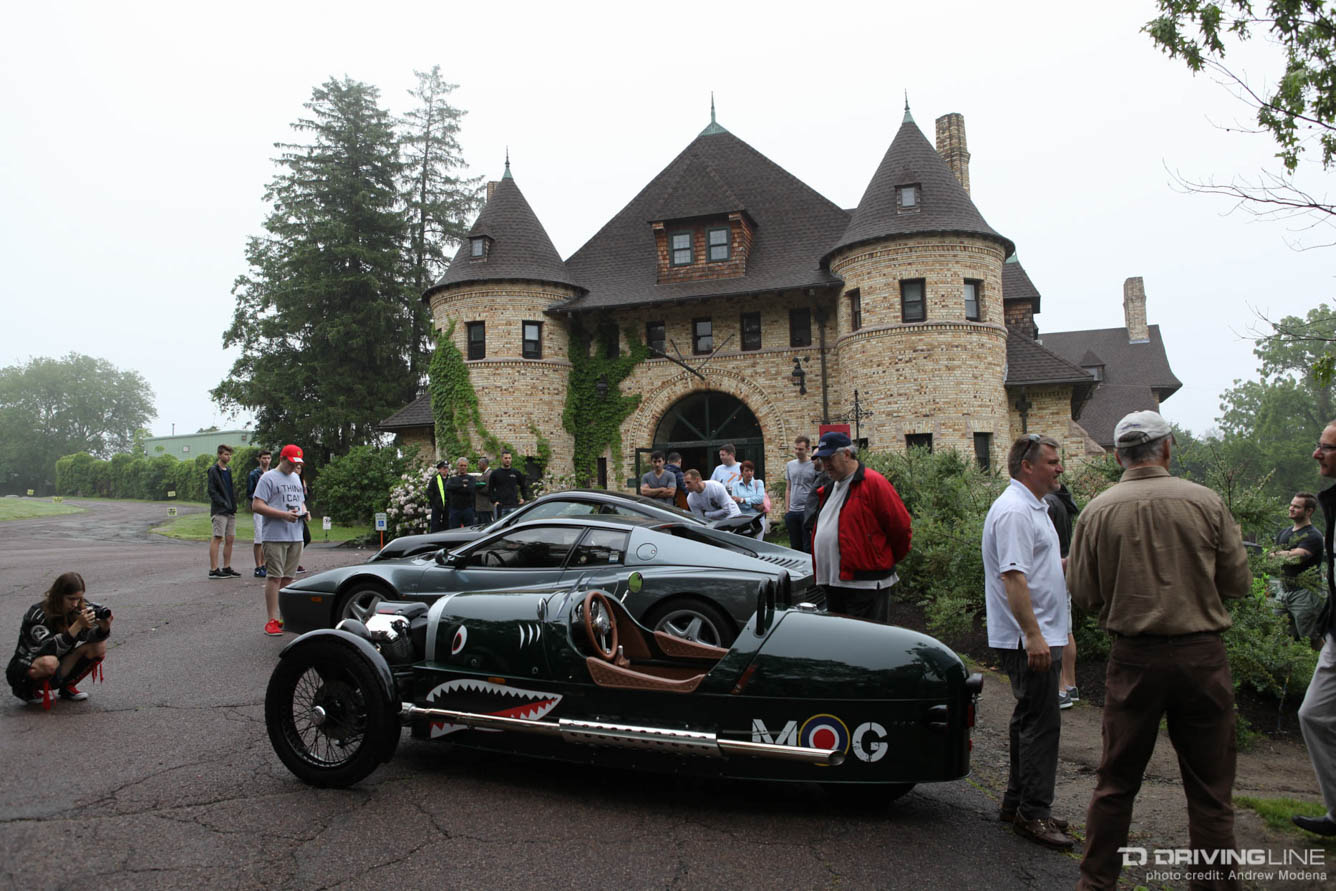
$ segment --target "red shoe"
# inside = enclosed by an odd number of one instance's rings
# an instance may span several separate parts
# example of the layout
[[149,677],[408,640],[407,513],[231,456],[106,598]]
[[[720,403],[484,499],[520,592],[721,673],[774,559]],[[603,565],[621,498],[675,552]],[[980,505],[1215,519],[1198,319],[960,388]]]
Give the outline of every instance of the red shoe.
[[83,701],[89,699],[89,694],[78,690],[73,684],[68,684],[60,688],[59,693],[60,698],[69,701]]
[[274,636],[279,636],[283,634],[282,624],[276,620],[269,620],[265,626],[264,630],[267,635]]

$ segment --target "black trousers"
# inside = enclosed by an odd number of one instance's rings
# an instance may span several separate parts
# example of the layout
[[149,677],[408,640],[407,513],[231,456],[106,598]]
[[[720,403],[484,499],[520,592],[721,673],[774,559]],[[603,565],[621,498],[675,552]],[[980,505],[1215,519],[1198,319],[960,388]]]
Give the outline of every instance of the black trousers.
[[827,612],[865,619],[883,624],[889,624],[889,609],[890,591],[889,587],[878,590],[857,588],[850,588],[826,585],[825,588]]
[[1002,801],[1002,810],[1016,813],[1025,819],[1049,819],[1055,791],[1061,724],[1058,698],[1063,647],[1050,647],[1051,665],[1046,671],[1030,670],[1026,649],[995,649],[1004,670],[1008,675],[1016,702],[1009,728],[1010,767],[1007,788]]

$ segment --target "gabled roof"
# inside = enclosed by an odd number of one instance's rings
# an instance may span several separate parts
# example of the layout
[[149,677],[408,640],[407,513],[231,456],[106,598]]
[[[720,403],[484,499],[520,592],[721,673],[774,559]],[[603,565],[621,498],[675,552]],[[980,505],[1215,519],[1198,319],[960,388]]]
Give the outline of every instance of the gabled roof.
[[[988,225],[945,161],[906,112],[904,121],[869,184],[843,235],[827,252],[825,260],[840,249],[865,242],[898,235],[944,232],[981,235],[1002,242],[1006,255],[1015,251],[1012,242],[999,234]],[[918,210],[900,212],[897,202],[897,186],[918,184],[920,192]]]
[[1018,258],[1017,254],[1013,253],[1004,263],[1002,276],[1003,300],[1029,300],[1032,304],[1032,310],[1035,314],[1040,312],[1041,297]]
[[464,241],[447,271],[437,283],[427,290],[427,295],[445,286],[468,282],[504,279],[521,279],[572,285],[574,282],[549,237],[512,177],[507,163],[506,172],[470,230],[469,237],[486,236],[490,239],[484,258],[471,257],[469,239]]
[[434,426],[434,419],[431,408],[430,392],[423,394],[409,404],[378,424],[377,428],[383,430],[391,430],[426,426],[430,427]]
[[1005,384],[1009,386],[1072,383],[1093,383],[1093,378],[1088,372],[1028,337],[1009,331],[1007,341],[1007,374]]
[[[587,293],[554,308],[559,311],[596,309],[837,284],[841,281],[819,266],[822,254],[847,226],[848,214],[718,124],[707,128],[566,262],[570,274]],[[658,284],[657,248],[650,222],[743,211],[753,223],[755,233],[743,277]]]
[[1104,447],[1112,447],[1114,427],[1121,418],[1130,412],[1157,408],[1160,401],[1166,399],[1182,386],[1170,368],[1158,325],[1149,325],[1147,342],[1129,343],[1126,327],[1050,333],[1043,334],[1042,345],[1069,361],[1083,364],[1087,353],[1093,353],[1105,367],[1105,378],[1090,400],[1080,424]]

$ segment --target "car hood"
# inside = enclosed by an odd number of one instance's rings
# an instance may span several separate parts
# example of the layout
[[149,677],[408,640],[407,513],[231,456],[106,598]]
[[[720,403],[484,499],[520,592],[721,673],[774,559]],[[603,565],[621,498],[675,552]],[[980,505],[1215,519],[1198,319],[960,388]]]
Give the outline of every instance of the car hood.
[[361,563],[332,569],[317,573],[295,580],[283,590],[291,590],[331,594],[336,592],[348,579],[357,576],[382,578],[389,582],[390,573],[397,567],[421,567],[426,563],[421,556],[380,561],[374,564]]

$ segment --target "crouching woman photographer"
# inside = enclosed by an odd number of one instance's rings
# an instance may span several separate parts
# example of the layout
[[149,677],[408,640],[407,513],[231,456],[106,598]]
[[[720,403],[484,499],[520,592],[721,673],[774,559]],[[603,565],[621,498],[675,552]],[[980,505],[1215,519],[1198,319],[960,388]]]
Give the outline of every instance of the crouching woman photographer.
[[53,688],[63,700],[80,701],[87,699],[89,695],[76,689],[75,684],[96,669],[105,655],[112,619],[111,609],[85,600],[85,582],[79,573],[67,572],[57,578],[42,600],[28,609],[23,618],[17,648],[7,667],[6,677],[15,695],[29,703],[42,703],[49,708]]

